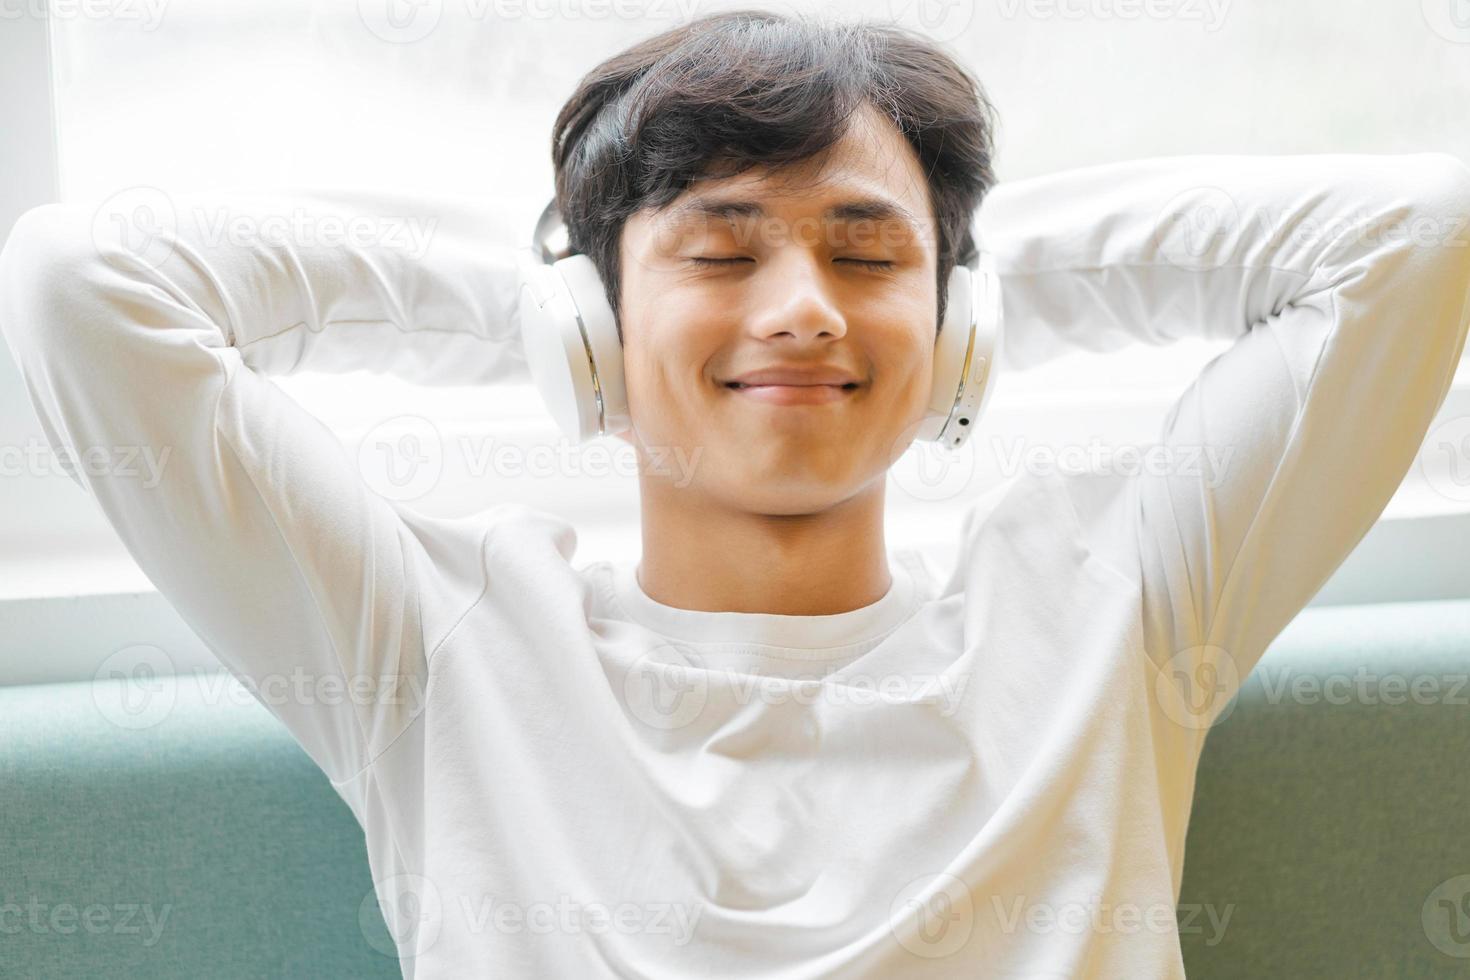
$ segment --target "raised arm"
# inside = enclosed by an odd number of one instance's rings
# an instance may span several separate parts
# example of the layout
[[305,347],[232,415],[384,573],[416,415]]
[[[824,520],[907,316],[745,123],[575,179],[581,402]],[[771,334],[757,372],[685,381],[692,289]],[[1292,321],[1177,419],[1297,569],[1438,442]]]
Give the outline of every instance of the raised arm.
[[[1159,666],[1197,680],[1244,678],[1276,635],[1314,595],[1377,519],[1410,466],[1449,387],[1466,338],[1470,262],[1470,168],[1444,153],[1391,155],[1185,156],[1100,165],[997,186],[979,219],[1002,280],[1010,366],[1027,368],[1073,347],[1105,352],[1133,343],[1163,344],[1188,336],[1234,341],[1210,361],[1164,416],[1157,442],[1168,450],[1164,475],[1068,480],[1068,491],[1097,534],[1096,549],[1141,582],[1146,645]],[[1209,451],[1224,469],[1189,463]]]
[[411,722],[420,705],[428,658],[436,643],[484,587],[479,561],[446,562],[434,539],[445,525],[404,511],[371,492],[337,438],[266,377],[304,369],[392,371],[419,383],[473,384],[527,379],[516,330],[517,257],[504,222],[480,205],[384,195],[288,192],[280,195],[194,194],[119,215],[76,204],[42,206],[22,214],[0,254],[0,323],[51,446],[65,459],[112,458],[124,447],[151,452],[160,464],[157,482],[130,469],[82,466],[70,472],[95,499],[140,567],[230,671],[251,685],[333,781],[355,774]]

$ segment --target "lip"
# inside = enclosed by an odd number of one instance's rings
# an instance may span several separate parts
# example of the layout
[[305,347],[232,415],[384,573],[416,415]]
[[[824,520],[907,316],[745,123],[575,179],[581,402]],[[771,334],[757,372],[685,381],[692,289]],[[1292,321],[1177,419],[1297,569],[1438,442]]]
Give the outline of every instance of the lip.
[[742,388],[727,388],[731,393],[769,404],[786,406],[805,405],[821,405],[839,402],[856,393],[857,389],[846,389],[841,386],[824,384],[800,385],[772,384],[751,386]]
[[808,386],[861,384],[862,380],[850,371],[834,365],[808,365],[786,364],[773,366],[723,379],[725,384],[737,382],[750,386]]

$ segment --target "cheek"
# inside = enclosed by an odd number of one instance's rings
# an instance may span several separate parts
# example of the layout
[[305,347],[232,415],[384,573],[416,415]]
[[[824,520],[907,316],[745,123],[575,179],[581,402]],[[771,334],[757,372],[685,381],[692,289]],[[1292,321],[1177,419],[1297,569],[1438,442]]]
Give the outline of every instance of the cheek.
[[639,324],[640,333],[624,347],[624,369],[630,410],[635,426],[646,439],[677,440],[679,434],[705,423],[710,413],[709,399],[714,392],[714,383],[705,376],[712,355],[695,341],[686,331],[660,328],[660,324]]
[[934,336],[924,334],[922,327],[907,326],[886,333],[882,349],[874,352],[875,375],[894,403],[907,405],[926,402],[930,391],[933,369]]

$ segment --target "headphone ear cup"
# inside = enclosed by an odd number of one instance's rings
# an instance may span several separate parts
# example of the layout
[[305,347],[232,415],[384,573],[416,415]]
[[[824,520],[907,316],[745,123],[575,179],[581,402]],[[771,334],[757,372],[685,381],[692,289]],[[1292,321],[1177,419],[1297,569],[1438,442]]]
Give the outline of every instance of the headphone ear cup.
[[522,282],[519,305],[522,344],[529,371],[547,409],[565,437],[578,445],[604,434],[614,434],[630,428],[621,348],[614,317],[601,280],[589,256],[578,254],[565,257],[550,265],[530,265]]
[[915,438],[940,443],[951,449],[959,449],[974,431],[994,389],[995,370],[1001,353],[1003,324],[1000,285],[991,254],[980,251],[973,267],[958,265],[951,272],[946,315],[936,342],[931,403]]
[[970,268],[956,264],[949,277],[946,312],[935,341],[930,403],[915,435],[916,440],[948,443],[946,430],[953,428],[950,423],[959,397],[963,379],[966,355],[970,348],[972,331],[972,285]]

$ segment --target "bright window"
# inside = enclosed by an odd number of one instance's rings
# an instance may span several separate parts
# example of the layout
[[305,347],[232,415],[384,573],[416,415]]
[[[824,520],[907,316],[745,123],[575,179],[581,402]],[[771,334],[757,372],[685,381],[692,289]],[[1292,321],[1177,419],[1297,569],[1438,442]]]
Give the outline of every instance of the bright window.
[[[139,184],[179,191],[226,186],[309,185],[420,189],[499,199],[529,228],[552,189],[548,133],[558,107],[593,63],[688,16],[746,4],[642,0],[636,18],[617,15],[634,5],[537,0],[172,0],[82,4],[51,1],[49,54],[53,72],[58,179],[62,200],[92,200]],[[1259,153],[1446,150],[1470,161],[1470,127],[1464,127],[1464,93],[1470,90],[1470,24],[1455,17],[1455,0],[1369,5],[1344,18],[1340,5],[1321,0],[1288,4],[1218,0],[1128,5],[1089,0],[1005,0],[984,4],[938,0],[842,3],[840,15],[900,20],[936,36],[974,67],[998,108],[1001,180],[1131,157],[1206,152]],[[1050,439],[1147,439],[1167,403],[1223,345],[1200,342],[1098,355],[1076,354],[1005,381],[991,412],[995,432],[1044,423]],[[399,413],[445,419],[445,433],[544,442],[555,438],[533,389],[424,389],[373,376],[298,375],[277,382],[353,444]],[[461,514],[503,499],[520,499],[567,515],[579,526],[579,559],[592,560],[636,547],[636,483],[630,475],[476,478],[451,470],[416,507]],[[46,488],[13,487],[45,527],[67,527],[68,541],[101,552],[117,546],[89,501],[63,478],[45,477]],[[891,486],[892,535],[943,551],[969,492],[941,502],[916,499]],[[31,85],[5,90],[8,118],[45,93]],[[34,3],[15,10],[27,29],[35,27]],[[975,493],[982,489],[987,463],[975,464]]]

